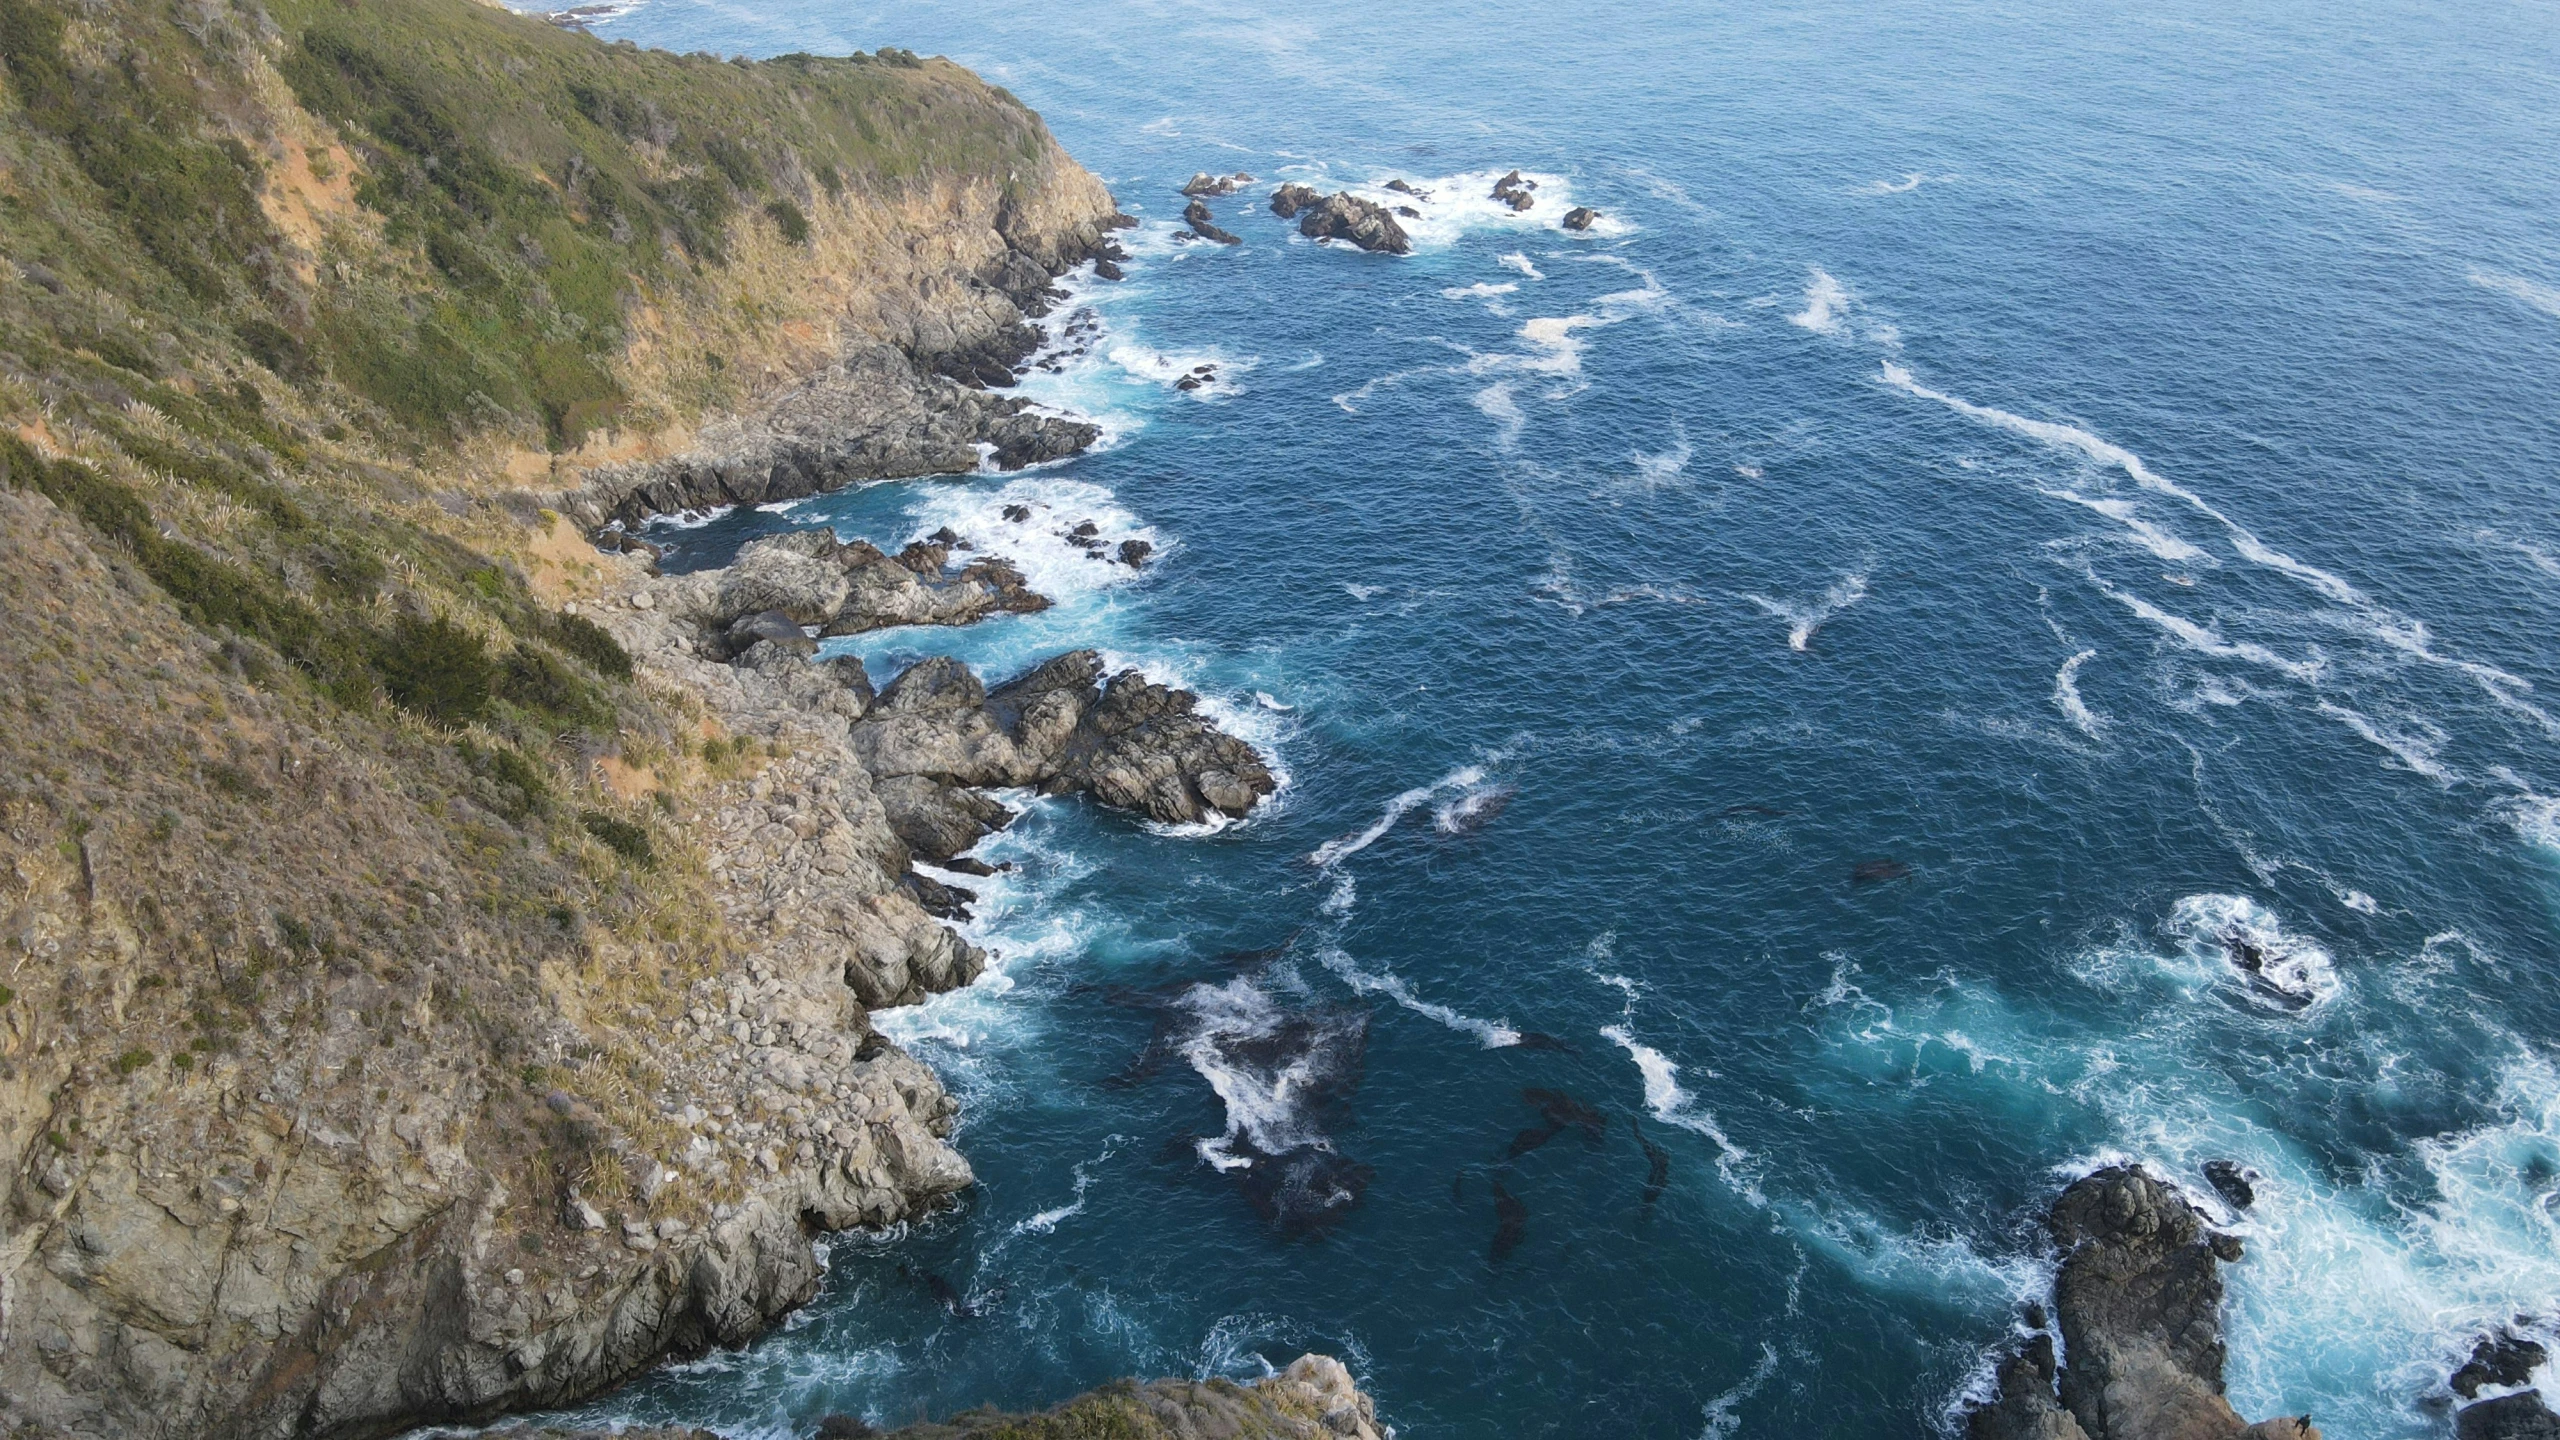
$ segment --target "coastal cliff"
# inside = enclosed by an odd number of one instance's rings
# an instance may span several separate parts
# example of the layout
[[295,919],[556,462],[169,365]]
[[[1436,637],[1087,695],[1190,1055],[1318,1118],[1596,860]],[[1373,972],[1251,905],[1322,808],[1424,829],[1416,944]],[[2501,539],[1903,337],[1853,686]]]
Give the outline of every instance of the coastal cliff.
[[[576,1400],[667,1356],[746,1340],[817,1288],[816,1231],[913,1217],[971,1183],[935,1076],[869,1027],[868,1011],[967,982],[985,958],[935,917],[963,902],[909,864],[966,845],[934,816],[998,823],[970,784],[1049,783],[1131,809],[1248,808],[1270,785],[1257,760],[1167,692],[1062,657],[1030,707],[980,683],[891,686],[777,640],[736,651],[733,616],[588,532],[653,512],[1072,454],[1093,431],[999,395],[1064,269],[1111,250],[1112,199],[1013,98],[946,63],[898,52],[748,63],[638,51],[460,0],[210,0],[182,8],[0,0],[0,398],[0,829],[9,840],[0,977],[0,1423],[21,1435],[365,1436]],[[882,772],[877,705],[899,742],[989,757],[969,776]],[[912,570],[921,594],[980,583]]]

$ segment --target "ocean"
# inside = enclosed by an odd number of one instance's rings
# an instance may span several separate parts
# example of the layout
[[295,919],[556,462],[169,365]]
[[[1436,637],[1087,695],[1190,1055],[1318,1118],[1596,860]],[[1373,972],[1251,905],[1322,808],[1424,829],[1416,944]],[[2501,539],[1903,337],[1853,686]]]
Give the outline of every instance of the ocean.
[[[2499,1321],[2560,1322],[2560,261],[2560,12],[2541,4],[2160,4],[1444,5],[646,0],[597,28],[651,46],[753,55],[898,46],[951,56],[1022,96],[1140,220],[1125,282],[1076,278],[1027,395],[1106,425],[1096,452],[1034,473],[897,483],[666,532],[679,566],[715,563],[748,535],[819,523],[893,547],[944,525],[1025,565],[1051,612],[843,641],[884,680],[919,655],[955,653],[997,678],[1077,644],[1182,683],[1273,757],[1284,788],[1243,824],[1168,832],[1064,800],[1023,797],[967,931],[997,957],[979,985],[877,1019],[948,1077],[980,1185],[959,1209],[890,1234],[837,1237],[821,1298],[757,1345],[666,1368],[579,1413],[789,1436],[836,1410],[894,1424],[982,1403],[1037,1407],[1118,1375],[1254,1375],[1310,1349],[1342,1356],[1404,1437],[1947,1434],[2052,1271],[2040,1216],[2063,1184],[2108,1158],[2146,1161],[2246,1238],[2228,1279],[2229,1394],[2244,1416],[2306,1413],[2342,1440],[2449,1433],[2425,1395]],[[1412,256],[1305,242],[1262,202],[1285,179],[1414,207]],[[1179,242],[1179,185],[1202,169],[1259,177],[1211,208],[1241,246]],[[1145,572],[1093,563],[1056,533],[1079,520],[1158,547]],[[2257,1171],[2255,1207],[2233,1213],[2201,1177],[2215,1158]],[[1525,214],[1489,197],[1515,167],[1538,186]]]

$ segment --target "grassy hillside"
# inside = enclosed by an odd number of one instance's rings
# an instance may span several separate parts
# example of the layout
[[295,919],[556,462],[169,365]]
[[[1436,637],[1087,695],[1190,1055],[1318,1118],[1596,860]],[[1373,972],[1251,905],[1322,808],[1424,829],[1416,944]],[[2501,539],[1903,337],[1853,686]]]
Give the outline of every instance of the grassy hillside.
[[[898,52],[745,64],[617,46],[464,0],[0,0],[0,828],[10,843],[0,908],[0,1146],[16,1178],[0,1240],[0,1423],[38,1391],[99,1409],[81,1433],[194,1433],[236,1409],[258,1363],[344,1275],[373,1274],[464,1197],[518,1218],[534,1269],[566,1173],[604,1204],[625,1191],[608,1141],[664,1127],[653,1039],[739,944],[716,928],[692,816],[773,758],[725,736],[690,695],[654,683],[569,601],[597,558],[520,489],[576,485],[578,466],[733,409],[879,314],[962,293],[1030,220],[1083,219],[1106,199],[1017,101],[947,63]],[[297,1403],[291,1367],[256,1381],[261,1404]],[[371,1146],[395,1129],[418,1154],[395,1162]]]

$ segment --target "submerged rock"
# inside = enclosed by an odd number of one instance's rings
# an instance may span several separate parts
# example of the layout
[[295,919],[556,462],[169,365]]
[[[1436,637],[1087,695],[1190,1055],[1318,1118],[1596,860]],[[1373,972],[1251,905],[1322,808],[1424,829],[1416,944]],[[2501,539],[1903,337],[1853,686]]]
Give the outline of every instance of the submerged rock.
[[1391,213],[1378,204],[1342,191],[1303,209],[1298,221],[1301,234],[1310,238],[1345,240],[1367,251],[1402,255],[1410,253],[1412,242]]
[[1999,1369],[1999,1396],[1967,1417],[1971,1440],[2318,1440],[2308,1417],[2279,1417],[2248,1425],[2223,1397],[2224,1348],[2218,1319],[2223,1290],[2217,1264],[2239,1258],[2236,1238],[2211,1233],[2202,1214],[2172,1189],[2133,1167],[2111,1166],[2077,1181],[2054,1203],[2048,1223],[2063,1258],[2053,1297],[2068,1365],[2057,1368],[2052,1335],[2039,1334],[2011,1354]]
[[1229,175],[1213,175],[1207,172],[1198,172],[1182,187],[1180,193],[1188,197],[1213,196],[1226,196],[1234,194],[1242,185],[1252,183],[1255,177],[1249,173],[1240,171]]
[[1384,188],[1424,200],[1430,199],[1430,192],[1419,188],[1400,178],[1385,181]]

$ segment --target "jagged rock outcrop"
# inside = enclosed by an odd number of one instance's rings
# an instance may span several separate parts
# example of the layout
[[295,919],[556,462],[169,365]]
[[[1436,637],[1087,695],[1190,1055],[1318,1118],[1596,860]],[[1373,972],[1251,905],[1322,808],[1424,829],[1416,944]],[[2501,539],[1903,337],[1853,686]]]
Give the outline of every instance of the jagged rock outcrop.
[[1525,178],[1519,170],[1514,169],[1496,181],[1490,193],[1490,198],[1502,202],[1515,212],[1526,212],[1534,206],[1536,182]]
[[1323,196],[1311,187],[1301,183],[1289,182],[1276,187],[1270,199],[1270,210],[1282,219],[1296,218],[1300,212],[1321,204]]
[[1185,208],[1182,216],[1194,235],[1217,243],[1232,245],[1241,243],[1240,238],[1216,225],[1212,214],[1204,201],[1195,198]]
[[2249,1425],[2223,1397],[2219,1263],[2240,1258],[2238,1237],[2210,1232],[2202,1213],[2172,1189],[2131,1166],[2100,1169],[2069,1187],[2053,1206],[2048,1223],[2062,1259],[2053,1306],[2067,1363],[2057,1369],[2054,1336],[2040,1332],[2011,1354],[1999,1368],[1999,1396],[1967,1419],[1971,1440],[2319,1440],[2307,1417],[2279,1417]]
[[[559,500],[559,507],[591,527],[615,520],[632,526],[652,516],[795,499],[866,481],[975,471],[983,455],[1000,469],[1017,469],[1077,454],[1100,437],[1098,426],[1034,411],[1026,400],[970,390],[943,375],[923,373],[909,356],[883,344],[854,344],[831,364],[775,393],[754,413],[705,426],[691,450],[673,458],[592,471],[586,490]],[[999,364],[980,351],[970,364]],[[1006,366],[1031,348],[1027,343],[1002,362]]]
[[[2534,1372],[2551,1359],[2548,1347],[2511,1327],[2481,1337],[2468,1361],[2449,1377],[2449,1388],[2462,1403],[2454,1416],[2456,1440],[2560,1440],[2560,1415],[2553,1412],[2538,1389],[2526,1388]],[[2507,1392],[2481,1399],[2482,1391],[2493,1388]],[[2530,1323],[2520,1316],[2517,1325]]]
[[[1343,192],[1299,208],[1299,233],[1310,238],[1344,240],[1368,251],[1401,255],[1411,253],[1411,240],[1392,214],[1377,203]],[[1279,209],[1279,198],[1275,195],[1274,208]]]
[[[962,663],[944,657],[920,662],[891,683],[851,736],[855,751],[884,786],[905,778],[944,787],[1034,787],[1056,794],[1079,793],[1165,823],[1199,823],[1213,814],[1240,817],[1276,788],[1276,780],[1250,745],[1223,732],[1196,710],[1197,697],[1126,670],[1104,682],[1100,653],[1081,649],[1056,657],[991,691]],[[922,806],[927,792],[908,785],[901,803]]]
[[1220,197],[1232,195],[1243,185],[1253,183],[1255,177],[1249,173],[1241,171],[1226,175],[1214,175],[1207,172],[1198,172],[1181,188],[1180,193],[1187,197],[1215,196]]
[[952,571],[952,546],[948,542],[917,541],[892,558],[865,541],[840,542],[830,530],[812,528],[750,542],[726,568],[658,579],[651,593],[652,609],[700,627],[710,648],[722,659],[743,653],[758,639],[790,640],[772,628],[768,615],[833,637],[900,625],[964,625],[997,613],[1030,613],[1049,608],[1050,600],[1030,590],[1021,572],[1002,558],[980,557]]
[[1588,231],[1601,217],[1597,210],[1589,207],[1573,207],[1562,217],[1561,224],[1567,230],[1578,232]]
[[1079,1437],[1109,1436],[1116,1440],[1381,1440],[1383,1433],[1371,1403],[1338,1360],[1313,1354],[1300,1357],[1279,1373],[1244,1385],[1225,1380],[1121,1382],[1102,1387],[1034,1416],[986,1410],[967,1412],[944,1421],[878,1432],[851,1420],[822,1422],[820,1436],[878,1436],[882,1440],[1075,1440]]

